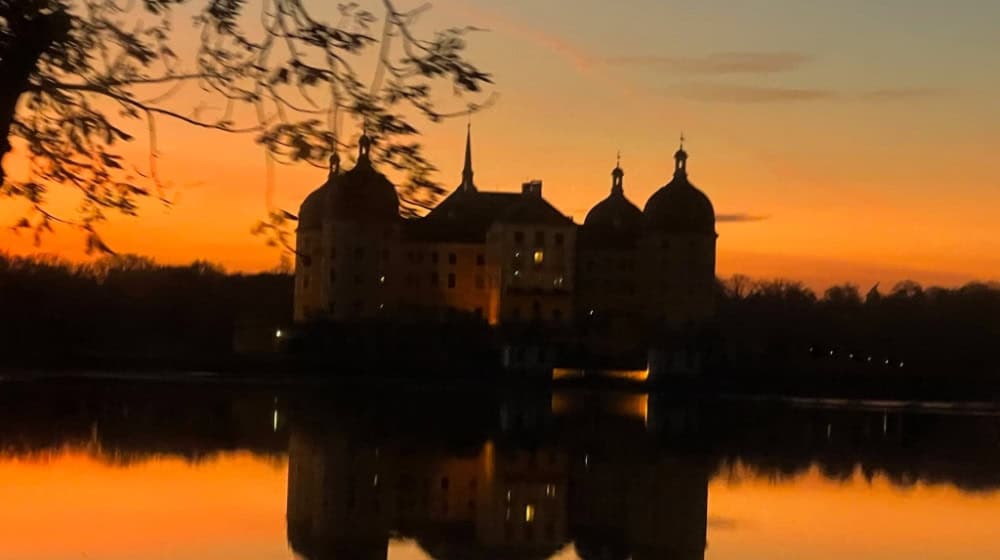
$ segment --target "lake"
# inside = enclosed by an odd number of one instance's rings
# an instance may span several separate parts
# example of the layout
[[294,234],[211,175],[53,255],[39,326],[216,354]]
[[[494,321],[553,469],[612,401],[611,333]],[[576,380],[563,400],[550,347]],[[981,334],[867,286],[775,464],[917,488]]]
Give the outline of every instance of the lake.
[[999,558],[1000,548],[1000,416],[987,408],[971,413],[886,406],[832,406],[577,390],[480,392],[439,387],[381,388],[163,381],[54,380],[0,384],[0,560],[137,559],[204,560],[549,558],[568,559],[913,559]]

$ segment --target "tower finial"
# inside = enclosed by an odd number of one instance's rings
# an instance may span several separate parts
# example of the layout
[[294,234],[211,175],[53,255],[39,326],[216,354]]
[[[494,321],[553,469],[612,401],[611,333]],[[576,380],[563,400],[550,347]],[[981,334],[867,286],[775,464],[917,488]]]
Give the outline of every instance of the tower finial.
[[340,158],[335,142],[333,150],[329,159],[329,174],[331,178],[339,174],[340,168]]
[[474,183],[474,174],[472,166],[471,130],[471,112],[470,114],[470,121],[467,126],[467,135],[465,151],[465,159],[462,177],[461,189],[467,191],[475,191],[477,190]]
[[684,143],[686,139],[683,132],[680,137],[680,147],[675,154],[675,176],[686,176],[686,164],[688,157],[688,155],[684,148]]
[[613,178],[611,191],[612,195],[623,195],[623,180],[624,172],[621,166],[621,153],[619,149],[617,156],[617,161],[616,166],[612,172],[612,178]]

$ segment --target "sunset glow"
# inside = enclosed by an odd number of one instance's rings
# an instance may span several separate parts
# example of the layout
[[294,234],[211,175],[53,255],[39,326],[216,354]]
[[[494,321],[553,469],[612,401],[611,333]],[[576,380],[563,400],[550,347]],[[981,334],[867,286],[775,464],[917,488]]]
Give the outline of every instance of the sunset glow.
[[[616,152],[621,150],[627,196],[639,205],[669,179],[679,134],[687,134],[691,181],[711,196],[719,216],[718,274],[792,278],[818,288],[839,282],[890,285],[907,277],[931,284],[956,285],[975,280],[1000,280],[1000,170],[994,154],[1000,149],[1000,109],[997,74],[991,70],[1000,41],[993,24],[1000,18],[1000,3],[973,0],[957,3],[918,1],[811,3],[783,0],[764,4],[724,1],[685,5],[644,0],[626,3],[515,0],[501,5],[483,0],[442,0],[420,21],[424,29],[469,25],[489,30],[471,36],[469,58],[495,75],[498,103],[472,118],[476,179],[482,188],[515,191],[524,179],[544,179],[546,197],[578,222],[608,191]],[[304,196],[323,182],[326,172],[306,166],[278,168],[269,192],[263,155],[250,136],[231,136],[164,122],[159,132],[161,173],[169,182],[170,207],[147,200],[138,218],[114,216],[102,231],[114,250],[148,255],[168,264],[207,258],[235,271],[256,271],[276,267],[280,255],[249,232],[270,206],[296,211]],[[422,124],[428,153],[440,170],[436,178],[450,189],[459,183],[466,121],[457,118],[440,125]],[[0,248],[16,253],[44,252],[75,260],[84,259],[82,236],[63,226],[35,248],[30,237],[0,230]],[[17,201],[0,201],[0,224],[12,224],[25,210]],[[53,191],[52,211],[71,218],[77,201]],[[140,168],[147,158],[141,125],[135,122],[137,141],[127,150]],[[25,171],[23,146],[6,159],[13,177]],[[464,102],[444,92],[443,106],[460,109]],[[197,87],[179,98],[197,103]],[[177,39],[183,42],[185,29],[179,18]]]

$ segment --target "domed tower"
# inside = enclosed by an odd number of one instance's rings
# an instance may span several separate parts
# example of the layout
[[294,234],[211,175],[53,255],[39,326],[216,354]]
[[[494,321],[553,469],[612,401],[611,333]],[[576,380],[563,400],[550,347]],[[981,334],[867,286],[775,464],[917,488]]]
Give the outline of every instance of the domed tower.
[[642,228],[643,218],[641,210],[626,198],[624,191],[624,172],[619,162],[611,173],[612,181],[610,194],[589,211],[578,233],[577,254],[577,315],[595,327],[602,326],[601,335],[587,345],[596,353],[619,353],[628,342],[640,340],[629,328],[636,326],[641,302],[639,290],[637,242]]
[[341,321],[370,319],[390,309],[395,303],[393,284],[398,282],[393,268],[398,259],[400,232],[399,200],[394,186],[384,175],[375,170],[370,158],[371,141],[365,134],[360,139],[357,163],[353,169],[342,172],[338,155],[332,156],[328,181],[306,198],[300,209],[297,233],[297,251],[295,291],[295,321],[302,322],[321,320]]
[[675,153],[675,167],[673,179],[650,197],[643,212],[643,232],[640,244],[643,266],[644,298],[648,319],[672,327],[695,325],[711,317],[714,311],[714,295],[716,248],[715,213],[710,199],[688,180],[688,153],[684,150],[682,137],[680,149]]

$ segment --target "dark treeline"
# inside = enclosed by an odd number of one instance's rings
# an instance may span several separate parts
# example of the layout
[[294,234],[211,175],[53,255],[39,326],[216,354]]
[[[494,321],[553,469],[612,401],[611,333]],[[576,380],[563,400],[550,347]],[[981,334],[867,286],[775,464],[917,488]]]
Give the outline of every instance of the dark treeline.
[[905,373],[913,372],[949,376],[1000,373],[997,350],[1000,345],[1000,284],[972,283],[956,288],[923,287],[912,281],[901,282],[885,292],[875,287],[864,293],[855,285],[833,286],[820,296],[799,283],[784,281],[755,282],[745,277],[737,276],[719,285],[719,330],[732,359],[748,370],[773,369],[801,369],[808,366],[811,371]]
[[0,307],[4,316],[0,324],[0,351],[8,363],[36,359],[49,364],[63,359],[112,357],[142,360],[182,360],[186,358],[227,355],[233,351],[234,339],[241,330],[269,329],[290,323],[292,307],[292,277],[282,273],[228,274],[219,266],[199,261],[187,266],[162,266],[147,258],[132,256],[109,256],[88,264],[74,265],[54,258],[38,257],[23,258],[0,255]]
[[[293,280],[287,273],[227,274],[220,266],[199,260],[187,266],[166,266],[138,256],[112,256],[79,266],[47,257],[13,257],[0,254],[0,351],[8,363],[43,366],[64,358],[68,364],[80,364],[80,358],[93,357],[95,367],[113,367],[107,358],[158,361],[173,360],[180,367],[187,358],[230,357],[241,344],[257,352],[273,348],[275,329],[291,324]],[[739,276],[719,283],[717,331],[723,344],[727,373],[875,373],[881,376],[935,375],[949,377],[997,374],[1000,339],[1000,285],[975,283],[958,288],[924,288],[913,282],[903,282],[887,290],[875,288],[865,292],[852,285],[835,286],[819,295],[799,283],[784,281],[755,281]]]

